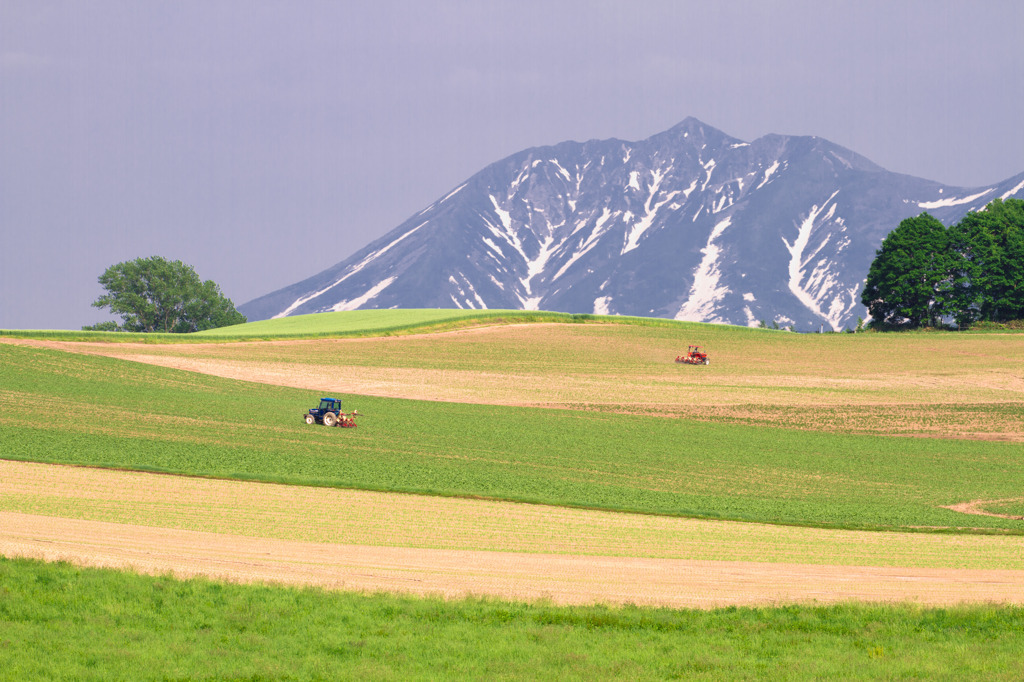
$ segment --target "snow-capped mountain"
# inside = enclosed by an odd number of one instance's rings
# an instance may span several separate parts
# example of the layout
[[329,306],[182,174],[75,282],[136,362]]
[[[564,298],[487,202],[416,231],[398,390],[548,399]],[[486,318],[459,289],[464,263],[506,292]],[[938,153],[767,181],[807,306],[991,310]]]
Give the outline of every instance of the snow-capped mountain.
[[948,224],[1000,197],[1024,198],[1024,173],[991,187],[965,189],[886,171],[860,155],[818,137],[769,135],[748,143],[729,136],[693,118],[638,143],[611,139],[527,149],[485,168],[380,239],[322,273],[239,306],[249,320],[361,308],[500,308],[631,315],[747,325],[775,322],[801,330],[844,329],[867,315],[859,299],[867,271],[883,238],[903,219],[926,211]]

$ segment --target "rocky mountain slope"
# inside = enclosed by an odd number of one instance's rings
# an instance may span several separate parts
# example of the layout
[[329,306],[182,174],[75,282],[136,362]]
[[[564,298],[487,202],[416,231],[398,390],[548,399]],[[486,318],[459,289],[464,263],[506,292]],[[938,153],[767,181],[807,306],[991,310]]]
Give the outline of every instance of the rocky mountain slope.
[[642,141],[596,140],[527,149],[488,166],[380,239],[324,272],[240,306],[250,320],[358,308],[501,308],[647,316],[746,325],[764,321],[803,330],[851,328],[866,312],[859,300],[866,273],[883,238],[905,218],[926,211],[948,224],[1000,197],[1024,198],[1024,174],[989,187],[960,188],[886,171],[860,155],[818,137],[767,135],[748,144],[691,117],[674,127]]

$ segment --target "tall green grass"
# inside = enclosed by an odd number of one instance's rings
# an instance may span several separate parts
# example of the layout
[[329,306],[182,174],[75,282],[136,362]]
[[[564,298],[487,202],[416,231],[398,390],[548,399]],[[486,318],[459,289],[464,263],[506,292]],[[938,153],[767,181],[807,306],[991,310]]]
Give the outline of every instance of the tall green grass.
[[565,679],[694,680],[749,679],[768,680],[841,679],[1018,680],[1024,677],[1024,608],[984,606],[926,610],[911,606],[836,605],[775,608],[731,608],[712,611],[532,605],[473,599],[457,601],[217,583],[203,579],[181,580],[0,557],[0,680],[323,680],[332,679],[429,680]]
[[300,484],[489,498],[649,513],[847,528],[969,528],[1023,532],[1024,521],[960,514],[941,507],[968,500],[1018,497],[1024,470],[1019,444],[884,438],[693,422],[652,417],[345,396],[346,406],[365,413],[357,430],[305,426],[300,415],[319,400],[319,393],[234,381],[118,360],[0,345],[0,456],[10,459],[71,463]]

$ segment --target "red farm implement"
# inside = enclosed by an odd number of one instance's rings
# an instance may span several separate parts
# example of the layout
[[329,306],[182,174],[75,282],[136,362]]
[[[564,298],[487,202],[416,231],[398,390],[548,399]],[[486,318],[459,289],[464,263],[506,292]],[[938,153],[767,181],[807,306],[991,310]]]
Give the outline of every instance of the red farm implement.
[[676,358],[676,362],[681,363],[697,365],[708,365],[710,362],[707,353],[701,351],[699,346],[690,345],[688,349],[687,353]]

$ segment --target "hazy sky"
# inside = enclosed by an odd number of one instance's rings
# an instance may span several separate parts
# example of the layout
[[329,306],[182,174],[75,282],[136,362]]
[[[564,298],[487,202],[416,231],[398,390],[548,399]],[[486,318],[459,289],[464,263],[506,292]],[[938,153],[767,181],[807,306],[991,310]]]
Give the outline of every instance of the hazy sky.
[[0,0],[0,328],[76,328],[113,317],[89,304],[102,293],[96,279],[110,264],[155,254],[192,264],[202,279],[214,279],[236,305],[318,273],[391,229],[484,167],[526,147],[597,138],[644,139],[691,116],[747,142],[769,133],[822,136],[894,171],[972,188],[1024,173],[1024,2],[1006,1],[870,1],[546,0],[384,1],[154,0]]

